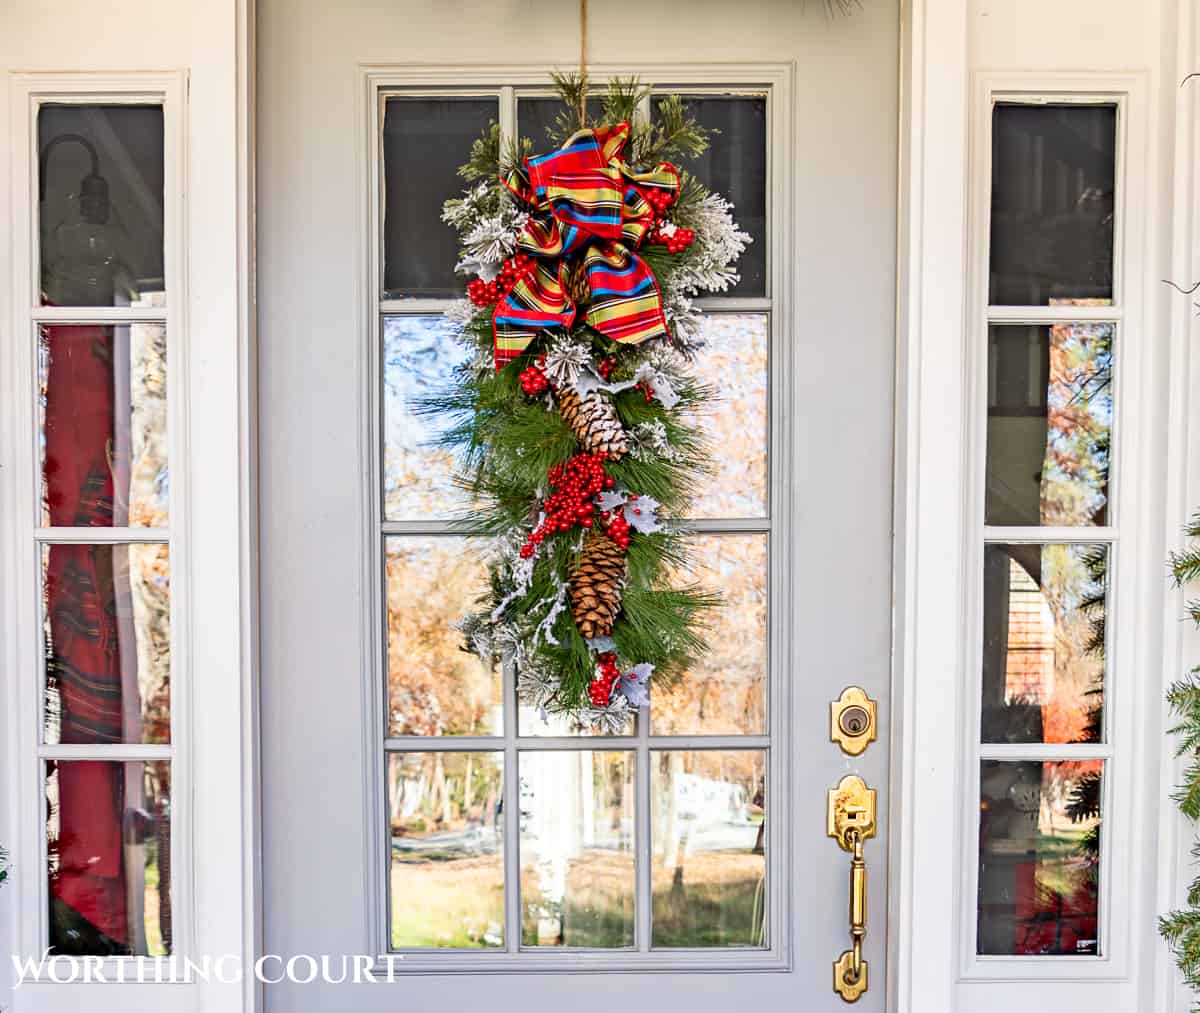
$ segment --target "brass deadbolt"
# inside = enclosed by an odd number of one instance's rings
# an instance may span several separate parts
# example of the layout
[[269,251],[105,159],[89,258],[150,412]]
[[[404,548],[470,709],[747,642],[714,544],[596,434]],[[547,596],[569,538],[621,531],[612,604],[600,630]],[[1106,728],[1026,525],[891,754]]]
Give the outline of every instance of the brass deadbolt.
[[853,756],[860,755],[877,736],[877,705],[860,687],[848,687],[842,693],[838,700],[831,703],[831,740],[838,743],[844,752]]

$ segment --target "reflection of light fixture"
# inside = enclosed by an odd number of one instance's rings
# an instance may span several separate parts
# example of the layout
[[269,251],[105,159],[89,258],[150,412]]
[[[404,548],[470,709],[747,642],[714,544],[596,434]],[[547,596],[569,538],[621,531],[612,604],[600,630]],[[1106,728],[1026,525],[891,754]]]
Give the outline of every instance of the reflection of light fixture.
[[[79,134],[65,133],[52,138],[42,149],[39,158],[39,200],[42,206],[42,286],[51,301],[72,304],[106,305],[112,303],[117,273],[126,268],[128,236],[111,204],[108,181],[101,175],[98,152],[89,140]],[[55,147],[65,143],[79,144],[88,152],[91,162],[90,172],[81,179],[77,192],[66,194],[64,211],[52,222],[47,220],[46,200],[49,156]]]

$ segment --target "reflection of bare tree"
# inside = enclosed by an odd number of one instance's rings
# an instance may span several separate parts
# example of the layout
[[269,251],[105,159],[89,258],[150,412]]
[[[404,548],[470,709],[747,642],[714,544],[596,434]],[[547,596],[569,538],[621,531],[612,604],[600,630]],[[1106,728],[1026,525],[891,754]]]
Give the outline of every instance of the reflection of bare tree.
[[386,559],[389,726],[392,735],[495,734],[499,732],[500,683],[498,674],[462,648],[462,638],[455,625],[486,586],[485,570],[476,550],[459,538],[425,536],[388,538]]

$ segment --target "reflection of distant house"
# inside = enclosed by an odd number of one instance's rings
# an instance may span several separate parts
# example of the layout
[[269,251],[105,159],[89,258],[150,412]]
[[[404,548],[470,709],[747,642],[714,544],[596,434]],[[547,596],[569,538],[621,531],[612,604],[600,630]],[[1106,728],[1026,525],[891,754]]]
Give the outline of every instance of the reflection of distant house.
[[748,799],[744,787],[738,784],[701,777],[697,775],[684,773],[676,776],[674,786],[676,811],[679,818],[710,821],[745,822],[749,817]]
[[1009,587],[1007,645],[1005,661],[1005,703],[1020,702],[1040,704],[1050,701],[1054,688],[1054,619],[1045,597],[1035,580],[1017,561],[1009,559],[1010,582]]

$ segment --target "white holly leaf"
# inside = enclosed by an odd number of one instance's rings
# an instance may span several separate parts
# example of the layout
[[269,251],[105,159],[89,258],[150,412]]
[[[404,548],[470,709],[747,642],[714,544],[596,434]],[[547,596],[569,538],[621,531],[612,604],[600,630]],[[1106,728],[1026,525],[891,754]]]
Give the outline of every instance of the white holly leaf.
[[622,491],[616,490],[607,490],[598,494],[597,503],[601,511],[611,511],[626,503],[627,499],[627,495]]
[[663,530],[657,515],[659,504],[653,497],[644,495],[635,500],[629,500],[624,507],[625,518],[631,528],[643,534],[650,534]]
[[652,396],[662,404],[668,410],[674,407],[679,401],[679,396],[674,390],[668,378],[661,372],[656,370],[649,362],[640,365],[634,376],[635,383],[643,383],[649,386],[652,392]]
[[614,652],[616,649],[615,641],[610,637],[600,637],[587,640],[588,647],[594,652],[599,653]]
[[580,371],[574,380],[574,384],[577,395],[582,399],[594,391],[601,390],[613,394],[619,393],[635,386],[638,381],[636,379],[612,383],[606,382],[597,374],[593,368],[589,367]]
[[640,663],[622,676],[619,683],[619,690],[632,707],[644,707],[649,706],[648,681],[653,671],[654,666],[648,663]]

